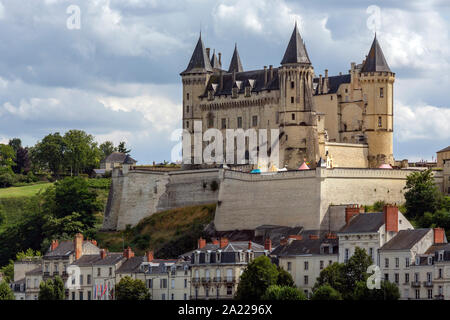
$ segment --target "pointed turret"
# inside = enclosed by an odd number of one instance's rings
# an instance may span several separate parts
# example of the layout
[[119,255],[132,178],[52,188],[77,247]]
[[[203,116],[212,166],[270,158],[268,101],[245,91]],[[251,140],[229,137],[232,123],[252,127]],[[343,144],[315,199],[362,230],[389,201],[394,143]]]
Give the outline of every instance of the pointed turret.
[[200,36],[191,58],[187,68],[181,74],[191,73],[212,72],[213,70],[209,58],[207,54],[200,34]]
[[364,64],[362,68],[361,72],[391,72],[391,71],[387,63],[381,48],[377,40],[376,33],[371,48]]
[[213,69],[221,69],[221,65],[218,60],[214,49],[213,54],[211,60],[211,64]]
[[311,64],[305,45],[297,27],[297,23],[295,23],[295,27],[292,34],[288,45],[283,58],[281,65],[293,63]]
[[237,48],[237,44],[235,44],[235,48],[234,51],[230,64],[228,72],[231,73],[234,71],[237,72],[242,72],[244,71],[242,65],[239,54]]

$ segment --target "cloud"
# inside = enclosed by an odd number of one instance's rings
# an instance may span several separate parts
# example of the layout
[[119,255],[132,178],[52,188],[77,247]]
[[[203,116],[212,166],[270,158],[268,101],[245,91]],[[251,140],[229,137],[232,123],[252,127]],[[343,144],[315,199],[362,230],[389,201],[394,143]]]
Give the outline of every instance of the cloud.
[[0,0],[0,20],[4,18],[5,14],[5,10],[4,6]]

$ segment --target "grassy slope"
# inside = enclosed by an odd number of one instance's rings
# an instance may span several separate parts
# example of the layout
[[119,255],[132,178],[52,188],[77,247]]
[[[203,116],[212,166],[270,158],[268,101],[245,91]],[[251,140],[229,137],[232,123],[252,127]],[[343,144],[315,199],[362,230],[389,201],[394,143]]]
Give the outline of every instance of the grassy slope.
[[17,198],[30,197],[36,195],[37,193],[45,191],[46,189],[52,185],[52,183],[46,183],[42,184],[38,184],[27,186],[19,187],[1,188],[0,191],[0,199],[6,199]]
[[201,205],[169,210],[154,214],[140,221],[138,225],[123,231],[115,232],[98,232],[97,239],[100,247],[107,248],[111,251],[121,251],[124,246],[131,246],[137,254],[141,254],[148,248],[154,249],[158,258],[176,257],[176,255],[192,249],[205,226],[213,220],[215,209],[215,204],[210,205]]

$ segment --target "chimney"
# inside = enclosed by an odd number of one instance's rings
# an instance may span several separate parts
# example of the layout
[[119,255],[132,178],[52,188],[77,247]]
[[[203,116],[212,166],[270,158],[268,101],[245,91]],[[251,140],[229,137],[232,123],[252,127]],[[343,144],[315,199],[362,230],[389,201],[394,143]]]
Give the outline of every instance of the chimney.
[[98,241],[94,240],[89,241],[94,245],[97,246],[97,242]]
[[130,259],[130,258],[134,257],[134,253],[130,247],[128,247],[128,248],[124,250],[123,255],[126,259]]
[[273,65],[269,65],[269,82],[273,80]]
[[252,244],[251,240],[249,240],[248,245],[248,250],[251,250],[252,248]]
[[442,228],[434,228],[434,244],[439,244],[444,243],[445,235],[444,229]]
[[270,253],[272,250],[272,242],[270,238],[266,238],[264,245],[264,249],[269,251]]
[[268,76],[267,66],[264,66],[264,87],[265,87],[267,86]]
[[310,240],[318,240],[319,238],[320,237],[316,234],[310,234],[309,237]]
[[350,220],[351,220],[353,216],[357,215],[361,212],[360,211],[359,205],[350,205],[345,208],[345,219],[346,225],[348,225]]
[[206,53],[209,60],[210,58],[210,48],[206,48]]
[[229,242],[227,238],[222,237],[220,238],[220,242],[219,244],[220,248],[223,248],[227,246]]
[[58,240],[52,240],[51,245],[51,251],[53,251],[57,248],[59,244]]
[[81,233],[77,233],[75,236],[74,243],[75,256],[75,260],[78,260],[82,255],[83,236]]
[[389,204],[384,206],[383,211],[384,211],[385,229],[386,232],[391,231],[398,232],[398,207],[395,205],[389,205]]
[[302,240],[302,236],[300,235],[290,235],[289,234],[288,239],[298,240]]
[[221,62],[221,57],[222,55],[219,51],[218,56],[218,60],[220,67],[222,65]]
[[154,252],[152,249],[151,251],[147,251],[146,254],[147,262],[152,262],[154,258]]
[[211,241],[213,245],[219,245],[219,240],[216,238],[211,238]]
[[106,255],[106,253],[107,253],[105,249],[101,249],[100,251],[100,255],[101,259],[105,259]]
[[328,93],[329,85],[328,73],[328,69],[325,69],[325,75],[323,87],[323,91],[324,93]]
[[319,94],[322,94],[323,92],[323,85],[322,76],[320,73],[319,78],[319,83],[318,88],[319,86],[318,90]]
[[201,249],[205,247],[206,245],[206,240],[201,237],[198,240],[198,249]]

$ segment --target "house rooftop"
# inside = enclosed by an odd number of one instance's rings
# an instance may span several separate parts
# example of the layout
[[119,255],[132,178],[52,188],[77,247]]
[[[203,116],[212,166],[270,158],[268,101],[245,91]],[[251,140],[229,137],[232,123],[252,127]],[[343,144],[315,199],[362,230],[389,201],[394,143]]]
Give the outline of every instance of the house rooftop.
[[378,212],[376,213],[361,213],[356,215],[350,219],[349,223],[342,228],[338,233],[372,233],[377,232],[384,223],[384,212]]
[[380,250],[405,250],[410,249],[428,233],[431,229],[425,228],[427,229],[422,229],[402,230],[398,232],[396,236],[394,236],[391,240],[384,244]]

